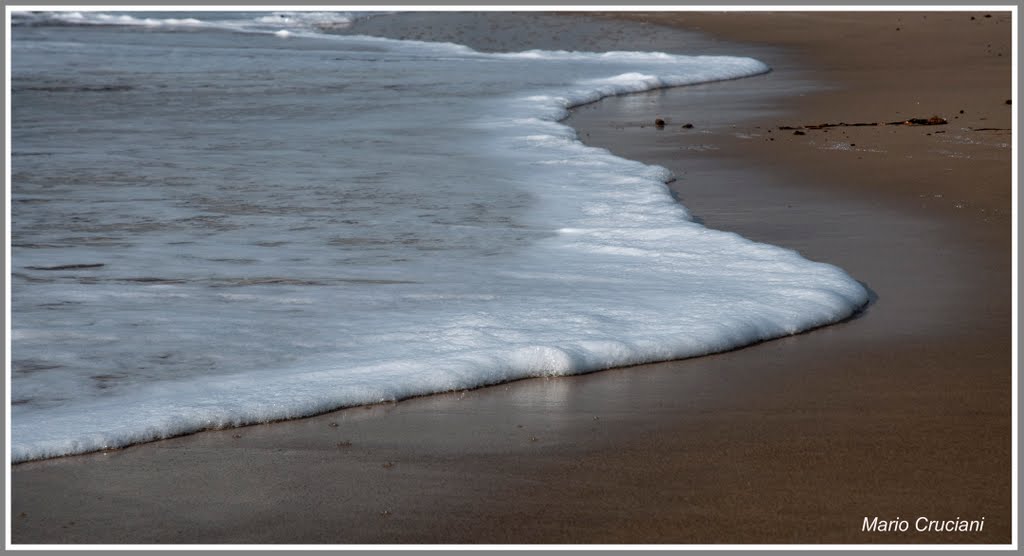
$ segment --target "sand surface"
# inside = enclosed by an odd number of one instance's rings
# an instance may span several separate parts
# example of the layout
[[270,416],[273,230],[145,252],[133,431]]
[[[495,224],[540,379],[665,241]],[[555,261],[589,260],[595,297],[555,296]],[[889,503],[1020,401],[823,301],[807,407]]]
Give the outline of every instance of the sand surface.
[[[535,380],[342,411],[304,420],[198,434],[110,452],[17,465],[12,472],[12,540],[16,543],[881,543],[1009,543],[1011,527],[1011,276],[1010,23],[1007,14],[961,13],[950,14],[699,14],[635,16],[710,33],[741,54],[756,55],[775,71],[754,79],[605,100],[577,111],[570,122],[587,142],[629,157],[664,165],[677,173],[672,192],[707,225],[798,250],[809,258],[837,264],[871,288],[877,299],[862,316],[842,324],[720,355],[558,379]],[[981,533],[864,533],[863,519],[986,519]],[[947,118],[948,125],[835,127],[795,134],[778,126],[890,121],[936,115]],[[663,130],[652,126],[657,116],[669,121]]]

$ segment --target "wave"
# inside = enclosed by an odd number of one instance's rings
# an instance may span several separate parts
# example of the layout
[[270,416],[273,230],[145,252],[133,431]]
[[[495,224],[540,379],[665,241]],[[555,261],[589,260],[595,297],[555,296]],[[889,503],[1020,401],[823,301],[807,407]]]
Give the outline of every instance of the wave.
[[[68,366],[140,361],[161,366],[180,358],[184,367],[205,367],[237,355],[229,373],[136,383],[133,388],[17,414],[11,424],[11,460],[17,462],[116,448],[204,430],[296,418],[341,408],[490,385],[529,377],[565,375],[710,354],[848,319],[867,302],[867,291],[836,266],[806,261],[798,253],[700,226],[666,191],[671,173],[583,145],[562,120],[570,108],[609,96],[762,74],[770,68],[751,58],[678,56],[635,52],[589,53],[558,51],[482,54],[460,45],[335,36],[361,56],[368,43],[387,48],[364,67],[378,89],[373,101],[396,84],[409,87],[382,119],[369,115],[371,129],[385,125],[381,143],[422,131],[429,140],[400,144],[399,150],[417,149],[407,159],[381,158],[379,167],[409,166],[417,185],[440,188],[456,177],[464,180],[458,194],[487,196],[522,187],[512,204],[531,202],[527,216],[496,221],[519,234],[539,230],[522,246],[495,257],[491,251],[466,253],[461,243],[487,231],[477,214],[445,220],[446,189],[420,207],[430,227],[451,235],[416,253],[423,261],[399,271],[372,265],[364,276],[319,250],[303,263],[292,262],[323,237],[304,235],[322,227],[323,211],[301,221],[265,205],[255,208],[257,189],[244,193],[255,209],[247,213],[235,204],[204,204],[203,219],[215,216],[233,240],[225,244],[210,230],[207,245],[185,232],[163,231],[162,241],[131,252],[71,248],[67,252],[96,259],[54,262],[51,249],[17,249],[11,264],[36,282],[21,286],[12,311],[12,348],[27,376],[43,376],[65,361],[42,360],[64,349]],[[510,62],[503,91],[488,83],[476,104],[461,99],[472,62],[481,72],[499,62]],[[375,237],[338,235],[338,223],[325,243],[352,255],[392,245]],[[442,113],[422,96],[425,86],[409,82],[415,70],[444,85],[438,96],[456,104]],[[295,174],[295,190],[275,182],[271,200],[294,212],[308,192]],[[191,269],[169,255],[165,244],[184,239],[202,263]],[[272,33],[283,30],[276,20],[294,17],[285,13],[246,17],[242,24]],[[551,64],[552,85],[507,89]],[[32,287],[46,303],[35,329],[24,307]],[[461,126],[451,151],[436,152],[438,128]],[[341,24],[342,17],[311,14],[290,29]],[[426,164],[441,159],[446,167],[466,164],[443,176],[420,176]],[[405,260],[423,237],[404,237],[394,244]],[[104,388],[119,378],[98,366],[87,373]],[[267,363],[280,349],[302,355],[284,367]],[[372,225],[351,228],[361,234],[391,230],[377,217]],[[395,200],[371,181],[370,202]],[[195,26],[188,18],[152,18],[162,25]],[[390,224],[405,233],[412,221],[403,212]],[[585,76],[565,77],[565,70],[599,64]],[[282,244],[281,250],[247,243],[254,236]],[[160,211],[154,192],[146,190],[146,210]],[[396,71],[373,71],[385,53]],[[171,354],[159,342],[167,337],[184,345]],[[244,148],[230,166],[254,163]],[[239,95],[240,84],[233,82],[225,95],[248,98],[262,95]],[[146,19],[132,15],[129,23],[86,23],[143,26]],[[338,134],[337,127],[325,126],[326,144]],[[445,63],[440,78],[425,63]],[[106,192],[110,202],[124,203],[119,192]],[[333,96],[327,110],[345,114]],[[29,208],[19,206],[11,220],[18,222]],[[370,156],[369,151],[357,151],[339,160]],[[76,393],[81,383],[68,381],[67,391]],[[230,228],[258,220],[254,229]],[[146,336],[151,343],[120,340]],[[157,120],[150,105],[147,127]],[[56,305],[65,322],[54,322]],[[496,188],[482,188],[491,175]],[[307,95],[311,104],[324,95]]]
[[34,27],[59,26],[118,26],[175,29],[214,29],[249,32],[288,34],[296,32],[314,34],[326,33],[346,29],[359,20],[386,14],[391,12],[280,11],[256,14],[248,12],[210,12],[199,17],[160,17],[160,11],[149,14],[145,12],[115,13],[79,10],[75,11],[11,11],[11,26]]

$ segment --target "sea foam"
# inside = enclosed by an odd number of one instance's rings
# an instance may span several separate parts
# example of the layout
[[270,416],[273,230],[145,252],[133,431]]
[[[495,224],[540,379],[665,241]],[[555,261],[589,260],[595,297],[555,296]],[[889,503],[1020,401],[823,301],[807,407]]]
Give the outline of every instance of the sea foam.
[[575,106],[608,96],[762,74],[768,66],[749,58],[630,52],[591,53],[555,51],[485,54],[457,45],[330,35],[266,24],[248,17],[261,32],[197,34],[159,28],[145,36],[37,23],[19,28],[12,41],[12,461],[17,462],[118,447],[202,430],[300,417],[339,408],[477,387],[528,377],[568,375],[627,365],[705,355],[847,319],[867,301],[866,289],[838,268],[697,223],[666,189],[671,173],[585,145],[560,120]]

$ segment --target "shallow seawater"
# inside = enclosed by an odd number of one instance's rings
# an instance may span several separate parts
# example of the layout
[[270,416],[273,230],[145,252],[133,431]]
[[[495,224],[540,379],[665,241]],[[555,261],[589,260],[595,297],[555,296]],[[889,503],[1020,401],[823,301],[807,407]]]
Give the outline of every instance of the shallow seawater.
[[[770,69],[753,58],[612,50],[624,43],[595,21],[574,31],[597,51],[542,50],[481,52],[459,44],[389,39],[355,34],[361,25],[427,25],[407,14],[261,13],[65,13],[16,14],[11,35],[12,460],[21,461],[119,446],[209,428],[296,417],[342,407],[478,386],[531,376],[559,375],[716,352],[842,320],[865,303],[865,290],[837,267],[807,261],[792,251],[753,242],[697,224],[667,191],[668,172],[585,146],[560,122],[569,107],[612,95],[758,75]],[[519,15],[494,14],[503,30]],[[459,25],[480,25],[467,14]]]

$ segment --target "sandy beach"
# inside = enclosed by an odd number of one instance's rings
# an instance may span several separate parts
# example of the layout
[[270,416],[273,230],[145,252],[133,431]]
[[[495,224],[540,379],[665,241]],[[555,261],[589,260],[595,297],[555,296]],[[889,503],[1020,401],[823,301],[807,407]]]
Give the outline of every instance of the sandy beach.
[[[1011,543],[1011,343],[1011,20],[1007,12],[887,13],[697,13],[615,14],[629,19],[705,33],[727,52],[758,57],[774,68],[770,74],[738,81],[614,98],[579,108],[569,121],[586,143],[673,170],[672,193],[705,225],[796,250],[809,259],[836,264],[872,290],[875,300],[861,316],[837,325],[719,355],[555,379],[532,379],[476,390],[344,410],[303,420],[200,433],[119,450],[22,464],[12,468],[12,543],[456,544],[953,543]],[[985,520],[982,531],[917,532],[920,517],[930,520]],[[908,532],[863,531],[864,521],[909,520]],[[884,123],[934,116],[946,119],[946,125],[822,125]]]

